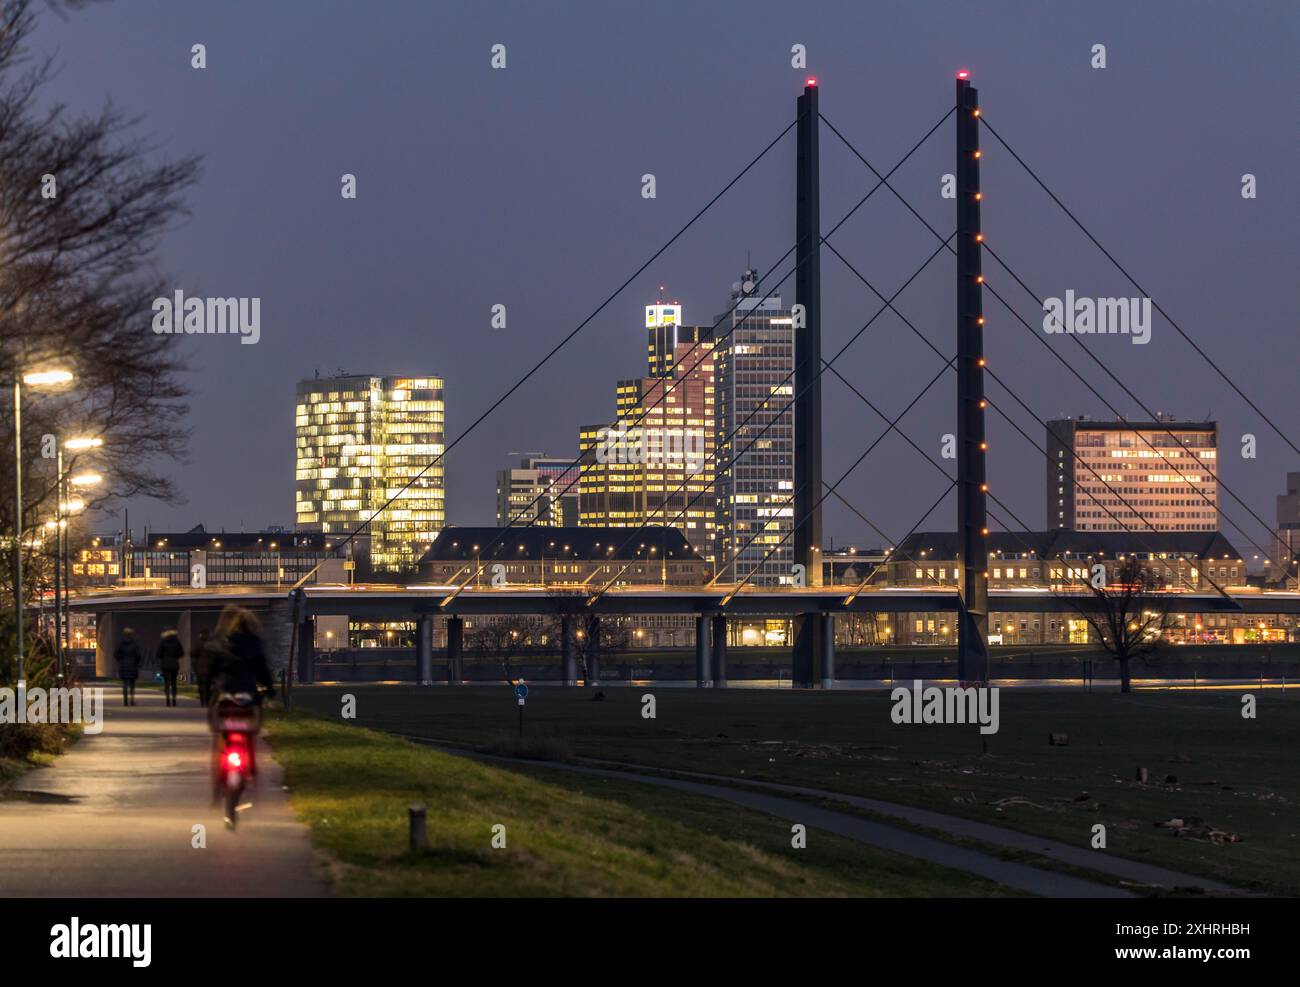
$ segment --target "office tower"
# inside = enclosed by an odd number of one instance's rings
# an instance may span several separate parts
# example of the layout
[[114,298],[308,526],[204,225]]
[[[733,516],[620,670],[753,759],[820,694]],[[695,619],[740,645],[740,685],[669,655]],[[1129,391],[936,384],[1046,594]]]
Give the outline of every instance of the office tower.
[[1083,531],[1217,531],[1217,422],[1181,422],[1168,417],[1152,422],[1094,421],[1082,417],[1047,422],[1046,504],[1048,526]]
[[444,465],[430,465],[444,450],[443,380],[427,376],[343,375],[298,382],[295,415],[296,447],[295,526],[298,531],[346,535],[373,517],[369,527],[369,562],[376,572],[409,572],[445,524]]
[[[651,376],[618,381],[616,393],[616,416],[612,424],[585,426],[579,431],[582,460],[580,524],[621,527],[649,524],[679,528],[699,555],[711,562],[716,557],[714,471],[715,411],[713,344],[707,327],[681,327],[681,307],[656,305],[645,309],[651,342],[648,353]],[[661,311],[672,307],[671,316]]]
[[1284,574],[1289,579],[1294,579],[1298,571],[1292,560],[1300,558],[1300,473],[1289,471],[1286,475],[1286,494],[1278,495],[1276,499],[1277,528],[1272,561],[1277,566],[1278,572]]
[[520,466],[498,471],[496,488],[497,508],[497,523],[498,527],[535,525],[556,527],[577,526],[579,498],[578,471],[572,459],[537,456],[523,456]]
[[670,377],[681,344],[687,344],[687,349],[698,344],[712,344],[714,334],[713,326],[682,325],[682,306],[677,303],[667,304],[657,303],[645,307],[645,317],[648,340],[647,349],[650,377]]
[[768,298],[756,272],[749,268],[731,290],[731,313],[719,317],[718,340],[714,353],[717,383],[717,518],[720,582],[737,582],[748,577],[751,585],[768,586],[794,583],[792,538],[794,478],[793,393],[793,317],[775,292]]

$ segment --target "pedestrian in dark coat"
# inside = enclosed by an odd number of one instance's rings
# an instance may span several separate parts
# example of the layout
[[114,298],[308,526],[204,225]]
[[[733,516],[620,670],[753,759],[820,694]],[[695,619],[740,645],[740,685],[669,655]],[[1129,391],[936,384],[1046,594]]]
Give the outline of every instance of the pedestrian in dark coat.
[[135,688],[142,660],[141,650],[135,638],[133,628],[124,628],[122,639],[114,653],[123,687],[124,705],[135,705]]
[[178,634],[173,628],[163,632],[157,653],[164,682],[166,705],[177,706],[177,680],[184,649]]

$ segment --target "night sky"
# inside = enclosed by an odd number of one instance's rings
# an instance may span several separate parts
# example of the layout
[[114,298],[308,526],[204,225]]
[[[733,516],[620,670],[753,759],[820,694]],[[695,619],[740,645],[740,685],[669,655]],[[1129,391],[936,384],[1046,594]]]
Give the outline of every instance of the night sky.
[[[794,117],[795,99],[808,74],[821,84],[821,112],[881,171],[891,167],[953,104],[953,72],[971,70],[987,119],[1214,360],[1296,441],[1296,27],[1295,3],[106,3],[65,17],[43,12],[35,48],[56,53],[62,70],[47,96],[90,111],[107,99],[144,118],[143,130],[176,153],[205,158],[190,217],[164,241],[158,262],[188,294],[260,296],[262,341],[252,347],[233,337],[177,338],[191,365],[191,462],[176,467],[186,504],[129,503],[135,533],[204,524],[211,530],[293,524],[293,384],[315,372],[440,374],[446,378],[449,441],[646,259]],[[747,260],[766,271],[794,241],[794,132],[534,378],[447,457],[449,522],[491,524],[495,470],[526,450],[575,455],[578,426],[612,418],[615,379],[642,375],[646,366],[642,310],[663,283],[691,321],[713,323]],[[1222,478],[1271,523],[1284,478],[1300,460],[1160,317],[1146,347],[1121,336],[1082,337],[1153,410],[1220,422]],[[1039,295],[1137,295],[988,133],[983,136],[984,227],[988,242]],[[1111,413],[989,296],[985,347],[991,365],[1041,417]],[[900,538],[948,482],[900,439],[891,435],[839,489],[893,538]],[[927,257],[937,242],[884,188],[830,240],[887,296]],[[895,415],[943,363],[893,315],[884,315],[835,365],[885,412]],[[1043,457],[995,415],[990,415],[990,485],[1030,528],[1044,524]],[[940,198],[940,177],[955,166],[950,119],[892,179],[897,189],[945,236],[955,227],[952,201]],[[824,377],[827,479],[837,479],[884,425],[837,380]],[[949,356],[955,349],[954,259],[938,257],[895,304]],[[829,250],[823,253],[824,354],[830,358],[879,303]],[[1065,336],[1042,337],[1042,311],[988,256],[987,282],[1016,304],[1040,337],[1073,363],[1127,418],[1143,413]],[[827,130],[822,135],[822,224],[825,231],[875,182]],[[948,374],[901,423],[916,441],[937,455],[941,434],[955,430],[955,375]],[[828,505],[826,531],[839,545],[882,540],[839,504]],[[956,507],[950,498],[926,528],[952,528]],[[1220,506],[1245,525],[1250,515],[1224,492]],[[340,197],[340,176],[358,176],[358,199]],[[1258,459],[1240,457],[1241,434],[1258,437]],[[491,45],[507,45],[507,68],[489,67]],[[190,68],[191,45],[208,47],[206,70]],[[507,329],[488,325],[493,304],[506,304]],[[1243,173],[1258,177],[1258,199],[1241,197]],[[1107,45],[1107,68],[1090,67],[1092,45]],[[808,70],[790,64],[795,43],[807,45]],[[1228,522],[1223,530],[1244,554],[1256,552]],[[657,198],[641,197],[640,176],[653,172]],[[1017,419],[1041,443],[1042,431],[1022,410]],[[990,397],[1010,411],[1014,403],[991,383]]]

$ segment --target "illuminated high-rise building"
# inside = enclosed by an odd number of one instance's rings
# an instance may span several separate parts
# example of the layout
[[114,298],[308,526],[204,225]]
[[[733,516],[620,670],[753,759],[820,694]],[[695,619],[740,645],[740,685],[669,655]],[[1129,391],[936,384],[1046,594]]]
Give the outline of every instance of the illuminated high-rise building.
[[445,525],[444,469],[441,463],[429,466],[444,450],[444,416],[443,381],[437,377],[349,375],[299,381],[295,413],[296,454],[295,525],[299,531],[346,535],[374,516],[367,530],[370,565],[378,572],[414,571],[415,563]]
[[576,527],[579,523],[579,498],[578,469],[573,460],[542,456],[524,456],[519,467],[498,470],[496,483],[497,527],[537,525],[556,527]]
[[1155,422],[1100,421],[1080,418],[1047,421],[1047,518],[1049,526],[1084,531],[1218,531],[1217,450],[1217,424],[1213,422],[1187,422],[1164,418]]
[[[645,307],[645,317],[647,333],[647,352],[650,375],[654,377],[670,377],[679,352],[688,352],[694,346],[712,345],[714,335],[712,326],[685,325],[682,321],[683,307],[678,303],[667,304],[661,302]],[[681,344],[687,344],[685,350],[680,350]]]
[[731,291],[732,312],[719,318],[718,342],[714,352],[717,386],[717,527],[720,582],[737,582],[748,577],[751,585],[770,586],[794,582],[792,541],[794,473],[793,395],[794,337],[792,312],[783,306],[779,295],[766,296],[756,271],[747,269]]
[[616,418],[610,425],[586,426],[580,430],[581,475],[580,523],[585,526],[635,527],[644,524],[677,527],[700,555],[711,562],[716,558],[714,472],[715,410],[713,344],[708,327],[681,326],[681,306],[656,304],[645,308],[650,341],[647,357],[651,376],[618,381],[616,396]]

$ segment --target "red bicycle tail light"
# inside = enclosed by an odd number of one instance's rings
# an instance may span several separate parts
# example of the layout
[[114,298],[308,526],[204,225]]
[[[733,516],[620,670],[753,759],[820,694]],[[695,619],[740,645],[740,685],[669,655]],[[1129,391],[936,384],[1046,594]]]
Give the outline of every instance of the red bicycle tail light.
[[242,754],[237,750],[230,750],[226,756],[226,761],[229,767],[238,769],[242,767]]

